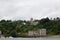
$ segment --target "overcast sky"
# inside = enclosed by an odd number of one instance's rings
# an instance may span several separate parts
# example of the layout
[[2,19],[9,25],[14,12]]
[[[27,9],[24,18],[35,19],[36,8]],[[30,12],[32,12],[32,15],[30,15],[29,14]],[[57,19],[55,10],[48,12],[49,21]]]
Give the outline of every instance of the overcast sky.
[[27,20],[31,18],[32,16],[34,19],[38,19],[46,17],[52,18],[50,17],[54,18],[55,17],[60,17],[60,0],[0,0],[0,21],[2,19],[11,20],[15,20],[20,19]]

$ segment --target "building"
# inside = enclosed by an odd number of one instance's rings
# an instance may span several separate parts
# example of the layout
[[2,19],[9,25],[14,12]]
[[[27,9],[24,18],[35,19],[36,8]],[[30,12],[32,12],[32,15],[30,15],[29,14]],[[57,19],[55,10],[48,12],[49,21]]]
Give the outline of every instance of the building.
[[46,29],[37,29],[39,30],[28,31],[28,36],[35,36],[33,37],[38,36],[36,37],[41,36],[46,36]]
[[33,20],[33,18],[30,19],[30,24],[33,25],[37,25],[38,23],[38,22]]
[[2,35],[2,34],[1,30],[0,33],[0,39]]

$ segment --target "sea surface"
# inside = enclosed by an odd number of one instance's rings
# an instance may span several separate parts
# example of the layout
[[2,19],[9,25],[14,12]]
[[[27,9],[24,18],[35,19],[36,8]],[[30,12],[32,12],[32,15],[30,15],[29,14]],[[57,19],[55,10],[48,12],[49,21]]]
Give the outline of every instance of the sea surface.
[[39,38],[0,38],[0,40],[60,40],[60,38],[55,38],[57,37],[53,38],[55,37],[41,37]]

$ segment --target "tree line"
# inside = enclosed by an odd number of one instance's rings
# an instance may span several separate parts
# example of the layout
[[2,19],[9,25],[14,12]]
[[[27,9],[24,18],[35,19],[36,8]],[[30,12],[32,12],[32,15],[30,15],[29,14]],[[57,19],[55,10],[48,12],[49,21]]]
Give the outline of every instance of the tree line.
[[14,37],[27,36],[26,34],[27,34],[29,30],[35,30],[45,28],[47,31],[47,35],[56,35],[60,34],[60,18],[59,17],[52,19],[53,18],[49,19],[48,17],[44,18],[43,18],[39,20],[33,20],[38,22],[37,25],[30,25],[30,22],[25,20],[24,21],[22,20],[13,21],[11,20],[1,20],[0,23],[0,31],[2,31],[2,33],[5,37],[9,37],[10,36]]

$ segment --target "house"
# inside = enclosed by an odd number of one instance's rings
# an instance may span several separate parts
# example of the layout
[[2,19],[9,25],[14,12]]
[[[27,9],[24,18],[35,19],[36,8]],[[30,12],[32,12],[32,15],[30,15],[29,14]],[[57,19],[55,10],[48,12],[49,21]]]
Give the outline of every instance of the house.
[[41,36],[46,36],[46,29],[37,29],[39,30],[28,31],[28,36],[35,36],[33,37],[38,36],[36,37]]
[[2,35],[2,34],[1,30],[0,33],[0,39]]

